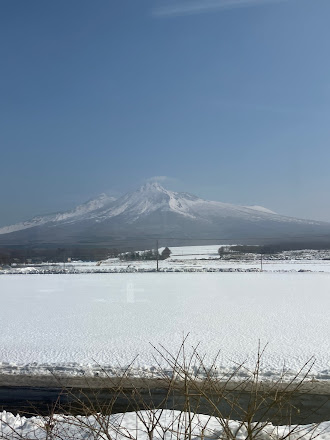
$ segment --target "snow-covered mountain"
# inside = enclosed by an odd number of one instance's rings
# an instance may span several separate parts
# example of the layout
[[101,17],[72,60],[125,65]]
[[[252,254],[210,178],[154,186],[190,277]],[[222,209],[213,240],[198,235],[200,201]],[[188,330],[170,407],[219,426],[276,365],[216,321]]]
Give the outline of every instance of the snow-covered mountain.
[[247,219],[251,221],[259,221],[265,219],[270,219],[280,222],[295,222],[313,224],[317,224],[318,222],[302,220],[279,215],[269,209],[259,206],[241,206],[218,202],[204,200],[188,193],[180,193],[167,190],[158,183],[147,183],[134,192],[127,194],[115,201],[107,208],[98,213],[99,220],[105,220],[121,216],[128,223],[138,222],[156,212],[171,213],[186,218],[194,220],[201,220],[209,223],[216,218],[228,218]]
[[190,238],[199,239],[222,238],[227,239],[280,238],[288,238],[299,235],[303,237],[315,237],[323,234],[330,235],[330,224],[309,220],[304,220],[283,216],[261,206],[241,206],[213,201],[204,200],[188,193],[169,191],[157,183],[147,183],[135,191],[115,199],[104,194],[68,212],[36,217],[31,220],[5,227],[0,228],[0,243],[72,243],[107,244],[122,240],[131,241],[135,239],[168,237],[180,240]]
[[0,234],[6,234],[43,225],[52,223],[69,222],[79,221],[84,219],[88,217],[91,213],[107,206],[116,199],[107,195],[103,193],[94,199],[92,199],[83,204],[79,205],[73,209],[68,211],[53,214],[49,214],[44,216],[38,216],[34,217],[30,220],[18,223],[13,225],[7,226],[0,228]]

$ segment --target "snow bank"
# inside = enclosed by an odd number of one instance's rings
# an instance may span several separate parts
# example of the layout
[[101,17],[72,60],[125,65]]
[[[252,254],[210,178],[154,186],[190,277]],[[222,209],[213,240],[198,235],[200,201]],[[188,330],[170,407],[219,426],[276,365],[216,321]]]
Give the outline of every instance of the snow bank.
[[[71,439],[80,440],[112,438],[119,440],[129,439],[149,440],[147,428],[150,428],[152,421],[158,419],[153,435],[153,439],[176,440],[183,440],[187,438],[187,431],[188,422],[192,429],[191,436],[194,440],[207,439],[219,439],[228,438],[228,430],[234,439],[245,440],[248,436],[247,425],[241,422],[232,420],[225,420],[200,414],[182,413],[175,411],[167,410],[159,411],[141,411],[137,413],[114,414],[109,416],[98,415],[86,417],[80,416],[74,417],[70,416],[56,415],[52,418],[46,417],[35,417],[27,418],[4,411],[0,413],[0,435],[4,438],[15,440],[30,439],[45,440],[51,438],[55,440],[67,440]],[[255,430],[256,438],[262,440],[271,440],[284,438],[290,434],[290,440],[311,440],[315,438],[326,440],[330,440],[330,422],[324,422],[320,424],[283,426],[274,426],[270,423],[256,424],[251,425]]]

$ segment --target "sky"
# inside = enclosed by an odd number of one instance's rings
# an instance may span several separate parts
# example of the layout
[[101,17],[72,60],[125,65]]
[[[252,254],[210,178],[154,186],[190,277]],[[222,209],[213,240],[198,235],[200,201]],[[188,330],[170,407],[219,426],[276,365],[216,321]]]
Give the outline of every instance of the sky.
[[330,0],[87,0],[2,0],[0,4],[0,226],[31,218],[35,215],[66,210],[104,192],[117,195],[133,190],[155,176],[167,189],[190,192],[206,199],[245,205],[261,205],[285,215],[330,221],[329,189],[330,185],[330,85],[329,28]]

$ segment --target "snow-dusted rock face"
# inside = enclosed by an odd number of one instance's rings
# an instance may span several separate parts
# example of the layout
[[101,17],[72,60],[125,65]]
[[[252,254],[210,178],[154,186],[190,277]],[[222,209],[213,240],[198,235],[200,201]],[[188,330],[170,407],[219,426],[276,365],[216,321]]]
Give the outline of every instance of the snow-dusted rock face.
[[109,218],[124,215],[127,221],[133,222],[158,210],[172,212],[186,217],[195,218],[190,209],[190,202],[196,200],[201,200],[196,197],[186,193],[178,193],[167,190],[157,183],[147,183],[134,192],[125,195],[117,200],[110,209],[105,212],[105,216]]
[[222,219],[226,218],[247,219],[251,221],[258,221],[266,219],[283,222],[294,222],[316,224],[319,222],[301,220],[279,215],[269,209],[259,206],[242,206],[225,203],[204,200],[188,193],[180,193],[167,190],[158,183],[147,183],[134,192],[125,195],[117,200],[107,209],[100,213],[101,219],[113,218],[119,216],[123,216],[127,222],[131,223],[158,211],[170,213],[191,219],[200,220],[209,222],[217,218]]
[[81,240],[92,242],[96,236],[99,243],[102,237],[109,237],[160,236],[203,238],[215,237],[232,238],[247,238],[264,236],[285,237],[300,234],[320,235],[326,233],[330,235],[330,224],[293,218],[280,215],[266,208],[259,206],[241,206],[213,201],[204,200],[188,193],[180,193],[167,190],[158,183],[153,182],[145,184],[135,191],[126,194],[116,199],[103,194],[98,197],[67,212],[36,217],[31,220],[14,225],[0,228],[0,243],[20,241],[65,242],[69,236],[72,243]]

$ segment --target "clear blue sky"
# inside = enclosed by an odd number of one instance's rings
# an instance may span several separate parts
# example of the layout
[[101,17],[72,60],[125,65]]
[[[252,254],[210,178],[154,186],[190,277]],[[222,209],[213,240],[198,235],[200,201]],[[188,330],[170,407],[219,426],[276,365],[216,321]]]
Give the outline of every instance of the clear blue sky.
[[167,188],[191,192],[205,198],[240,204],[260,204],[283,214],[330,221],[329,189],[330,185],[330,0],[122,0],[55,0],[2,0],[0,4],[1,73],[0,124],[0,225],[16,222],[37,214],[67,209],[102,192],[123,192],[133,189],[151,176],[167,176],[163,183]]

